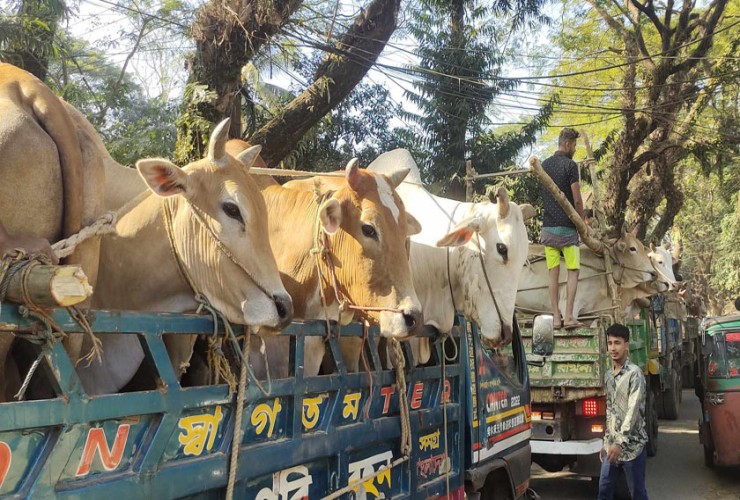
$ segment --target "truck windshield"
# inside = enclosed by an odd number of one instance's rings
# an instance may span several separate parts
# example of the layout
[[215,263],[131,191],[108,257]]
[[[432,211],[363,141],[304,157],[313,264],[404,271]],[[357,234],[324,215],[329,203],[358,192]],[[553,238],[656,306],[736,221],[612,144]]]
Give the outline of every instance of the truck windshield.
[[707,370],[710,377],[719,378],[730,378],[740,377],[740,332],[733,332],[715,338],[711,352],[708,358]]

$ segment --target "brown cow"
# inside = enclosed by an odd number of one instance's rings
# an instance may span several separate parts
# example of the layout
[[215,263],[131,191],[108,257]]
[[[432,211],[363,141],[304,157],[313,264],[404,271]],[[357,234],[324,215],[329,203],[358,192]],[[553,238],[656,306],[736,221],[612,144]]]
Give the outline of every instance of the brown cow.
[[[355,159],[348,164],[338,189],[326,194],[319,203],[311,190],[286,188],[268,180],[262,180],[262,190],[269,212],[270,241],[285,285],[295,304],[295,316],[304,320],[328,318],[346,323],[352,319],[353,314],[344,314],[341,318],[329,269],[322,263],[320,275],[312,249],[316,247],[317,236],[328,235],[337,281],[342,294],[357,305],[395,309],[383,311],[358,311],[358,318],[380,326],[381,334],[388,337],[403,338],[418,333],[423,325],[420,303],[413,289],[406,248],[407,235],[419,232],[418,223],[406,211],[394,188],[401,182],[407,171],[391,176],[372,173],[358,168]],[[271,375],[287,376],[287,339],[273,338],[268,340],[268,357]],[[314,375],[318,373],[325,351],[323,339],[309,336],[306,340],[305,375]],[[344,361],[349,371],[358,371],[362,339],[357,338],[341,344]],[[247,147],[247,142],[231,140],[226,149],[233,154]],[[322,305],[320,286],[328,302],[326,312]],[[259,362],[254,355],[253,360],[259,368]]]

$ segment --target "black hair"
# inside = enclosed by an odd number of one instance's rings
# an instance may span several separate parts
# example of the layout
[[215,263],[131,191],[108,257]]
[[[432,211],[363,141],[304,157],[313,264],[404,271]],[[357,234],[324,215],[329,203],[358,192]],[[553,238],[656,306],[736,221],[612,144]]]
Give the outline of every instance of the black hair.
[[593,218],[593,210],[591,209],[584,209],[584,217],[587,218]]
[[630,332],[629,328],[627,326],[617,323],[610,325],[606,332],[606,337],[615,337],[622,338],[625,342],[629,342]]
[[571,128],[565,128],[560,131],[559,137],[558,144],[562,145],[569,141],[573,141],[577,140],[580,136],[579,132]]

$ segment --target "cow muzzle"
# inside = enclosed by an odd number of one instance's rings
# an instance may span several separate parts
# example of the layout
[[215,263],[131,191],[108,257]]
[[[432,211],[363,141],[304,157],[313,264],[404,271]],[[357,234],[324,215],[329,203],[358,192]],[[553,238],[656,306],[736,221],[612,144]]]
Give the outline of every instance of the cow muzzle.
[[292,298],[287,294],[274,294],[272,298],[276,308],[277,314],[279,319],[278,326],[279,329],[285,329],[292,321],[294,312]]
[[423,316],[420,308],[412,307],[407,308],[403,308],[399,311],[383,311],[380,315],[380,328],[382,336],[402,339],[416,335],[421,332],[424,325],[423,320]]

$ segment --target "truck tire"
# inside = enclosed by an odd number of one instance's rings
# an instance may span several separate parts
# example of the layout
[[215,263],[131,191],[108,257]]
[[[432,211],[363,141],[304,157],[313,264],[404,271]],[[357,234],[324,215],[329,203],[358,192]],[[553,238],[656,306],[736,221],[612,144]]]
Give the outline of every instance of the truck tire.
[[712,445],[708,444],[703,444],[704,458],[704,463],[706,467],[711,468],[715,467],[714,454],[714,449]]
[[694,387],[695,374],[694,371],[694,362],[686,364],[683,368],[682,381],[683,388],[688,389],[693,389]]
[[675,369],[672,369],[667,378],[666,389],[662,394],[662,400],[663,408],[662,417],[669,420],[677,420],[679,415],[679,401],[681,389],[679,385],[679,378]]
[[656,399],[654,391],[649,388],[647,392],[646,409],[646,429],[648,437],[647,448],[647,455],[650,457],[656,456],[658,449],[658,417],[656,405]]

